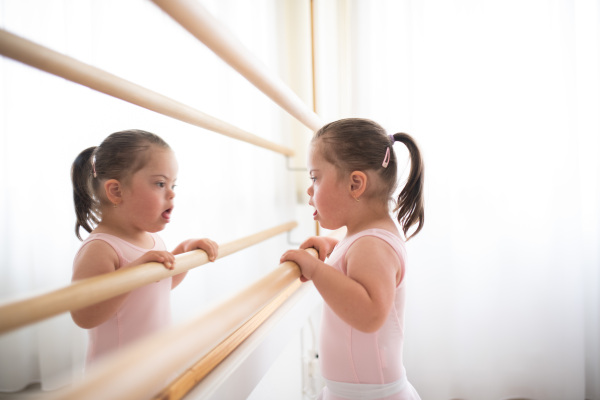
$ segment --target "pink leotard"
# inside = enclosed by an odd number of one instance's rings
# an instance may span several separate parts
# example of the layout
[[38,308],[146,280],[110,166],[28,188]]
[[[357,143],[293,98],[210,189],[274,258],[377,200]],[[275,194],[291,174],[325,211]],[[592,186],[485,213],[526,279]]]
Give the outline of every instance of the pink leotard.
[[382,239],[394,249],[401,262],[402,279],[396,289],[395,299],[390,314],[382,327],[374,333],[365,333],[353,328],[336,315],[332,309],[325,303],[323,309],[319,357],[322,373],[327,385],[321,396],[323,400],[356,399],[414,400],[421,398],[407,380],[402,358],[402,349],[404,333],[405,271],[405,261],[406,253],[403,241],[392,233],[381,229],[369,229],[344,239],[338,243],[326,263],[347,275],[345,254],[357,239],[366,236],[372,236]]
[[[130,343],[135,340],[169,325],[171,321],[170,296],[172,277],[158,281],[131,291],[119,308],[115,315],[100,325],[89,330],[89,343],[86,364],[89,365],[103,356]],[[76,261],[83,247],[93,240],[101,240],[109,244],[117,253],[119,260],[119,268],[138,258],[148,251],[155,250],[166,250],[165,244],[157,234],[152,234],[154,241],[154,247],[150,249],[141,248],[112,235],[98,233],[91,234],[83,243],[75,258]]]

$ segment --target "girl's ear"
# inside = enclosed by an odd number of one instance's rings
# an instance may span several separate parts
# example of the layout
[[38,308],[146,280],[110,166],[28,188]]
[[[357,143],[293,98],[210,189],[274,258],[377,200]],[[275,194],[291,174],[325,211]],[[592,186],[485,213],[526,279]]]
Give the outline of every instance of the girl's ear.
[[353,171],[350,176],[350,193],[353,198],[357,200],[362,196],[366,189],[367,180],[367,176],[364,172],[360,171]]
[[104,183],[104,187],[106,195],[109,201],[114,205],[120,204],[122,200],[122,186],[118,180],[114,179],[109,179]]

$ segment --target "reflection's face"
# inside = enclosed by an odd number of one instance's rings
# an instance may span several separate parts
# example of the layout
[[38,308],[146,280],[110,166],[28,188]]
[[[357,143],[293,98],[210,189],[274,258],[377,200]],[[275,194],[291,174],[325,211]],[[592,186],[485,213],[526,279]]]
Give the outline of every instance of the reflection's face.
[[178,165],[172,150],[153,147],[149,156],[149,163],[132,176],[123,190],[123,206],[127,210],[126,216],[133,227],[139,230],[149,232],[157,232],[163,230],[170,221],[171,213],[174,207],[174,189],[178,171]]

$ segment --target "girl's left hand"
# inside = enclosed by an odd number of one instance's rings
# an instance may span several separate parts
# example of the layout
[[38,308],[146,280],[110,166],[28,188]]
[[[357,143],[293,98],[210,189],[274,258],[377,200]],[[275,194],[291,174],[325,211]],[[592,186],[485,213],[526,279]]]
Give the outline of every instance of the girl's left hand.
[[209,260],[211,262],[215,261],[218,256],[218,244],[212,240],[205,238],[200,239],[190,239],[183,242],[173,251],[173,254],[178,254],[188,252],[193,250],[200,249],[206,252]]

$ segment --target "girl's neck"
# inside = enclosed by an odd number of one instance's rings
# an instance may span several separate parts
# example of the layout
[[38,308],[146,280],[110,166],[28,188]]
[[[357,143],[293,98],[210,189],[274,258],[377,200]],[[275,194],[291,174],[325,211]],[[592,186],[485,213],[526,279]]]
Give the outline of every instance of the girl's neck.
[[397,227],[389,213],[387,207],[383,208],[372,207],[365,203],[359,206],[357,203],[357,209],[346,225],[347,229],[347,237],[368,229],[384,229],[396,235],[400,235]]

